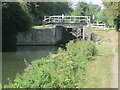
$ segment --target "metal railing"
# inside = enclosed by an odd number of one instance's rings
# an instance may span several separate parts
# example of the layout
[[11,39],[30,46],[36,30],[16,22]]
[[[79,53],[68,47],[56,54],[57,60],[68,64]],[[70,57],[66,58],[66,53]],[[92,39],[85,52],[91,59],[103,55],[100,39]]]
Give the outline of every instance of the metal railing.
[[99,29],[97,30],[101,29],[105,30],[106,28],[106,24],[104,23],[93,23],[92,25],[91,23],[91,28],[94,29]]
[[90,16],[66,16],[62,15],[60,16],[44,16],[43,24],[44,22],[44,24],[53,23],[53,24],[58,23],[86,23],[86,24],[90,23]]

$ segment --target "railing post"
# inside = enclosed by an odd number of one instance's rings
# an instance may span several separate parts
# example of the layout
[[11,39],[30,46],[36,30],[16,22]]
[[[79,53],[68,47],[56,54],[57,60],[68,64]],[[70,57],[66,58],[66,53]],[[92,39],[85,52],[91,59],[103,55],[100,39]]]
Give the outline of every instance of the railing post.
[[83,34],[83,40],[85,40],[85,32],[83,27],[82,26]]

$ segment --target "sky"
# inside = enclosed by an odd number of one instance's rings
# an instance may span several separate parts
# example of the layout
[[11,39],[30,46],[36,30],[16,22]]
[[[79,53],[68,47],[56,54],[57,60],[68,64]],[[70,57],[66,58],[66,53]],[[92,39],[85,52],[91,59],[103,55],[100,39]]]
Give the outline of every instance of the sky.
[[104,7],[102,3],[102,0],[72,0],[73,4],[73,7],[75,7],[75,4],[80,1],[83,1],[88,3],[92,2],[91,3],[100,5],[102,10]]

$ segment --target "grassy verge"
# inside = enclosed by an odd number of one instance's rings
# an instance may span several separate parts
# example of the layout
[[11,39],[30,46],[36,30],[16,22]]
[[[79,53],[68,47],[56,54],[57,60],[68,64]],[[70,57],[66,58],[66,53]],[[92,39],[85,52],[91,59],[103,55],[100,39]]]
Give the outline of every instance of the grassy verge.
[[39,26],[32,26],[32,29],[44,29],[49,28],[53,28],[56,27],[50,24],[49,25]]
[[89,42],[81,41],[77,41],[75,44],[72,40],[71,42],[67,44],[67,51],[65,51],[61,49],[59,49],[58,54],[52,54],[50,55],[46,58],[40,59],[42,60],[33,61],[31,65],[30,65],[26,68],[24,73],[22,74],[24,75],[18,75],[14,81],[14,83],[9,83],[9,85],[6,85],[5,88],[82,88],[83,86],[87,81],[86,76],[87,78],[87,72],[86,72],[89,67],[89,63],[93,58],[96,54],[97,51],[93,42],[87,41]]
[[99,51],[99,56],[97,56],[94,58],[96,59],[90,62],[89,61],[89,65],[90,65],[88,69],[87,68],[88,74],[87,81],[88,81],[84,86],[84,88],[110,88],[110,86],[112,78],[112,76],[111,68],[112,62],[111,64],[113,56],[111,53],[112,52],[110,47],[102,46],[97,46],[97,48]]
[[100,45],[96,45],[98,52],[99,50],[98,56],[95,57],[95,60],[94,60],[90,62],[89,63],[90,67],[89,65],[90,68],[87,69],[88,76],[87,79],[88,82],[84,85],[84,88],[110,88],[111,83],[112,79],[112,73],[111,68],[113,55],[112,52],[111,39],[107,36],[106,36],[108,32],[109,31],[95,31],[95,33],[101,37],[101,41]]

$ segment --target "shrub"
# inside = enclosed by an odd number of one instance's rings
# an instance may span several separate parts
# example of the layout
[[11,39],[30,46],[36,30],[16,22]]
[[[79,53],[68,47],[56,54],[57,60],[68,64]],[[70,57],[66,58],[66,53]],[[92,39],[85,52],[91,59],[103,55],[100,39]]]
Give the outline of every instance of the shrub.
[[83,85],[85,81],[85,77],[86,77],[87,73],[86,71],[89,60],[96,54],[96,50],[95,46],[93,42],[77,41],[75,44],[72,40],[71,42],[67,44],[67,51],[65,51],[61,49],[59,49],[57,54],[50,54],[48,57],[40,59],[40,60],[33,61],[25,70],[25,71],[22,75],[18,75],[14,81],[14,83],[10,83],[9,85],[6,85],[6,88],[82,88]]

